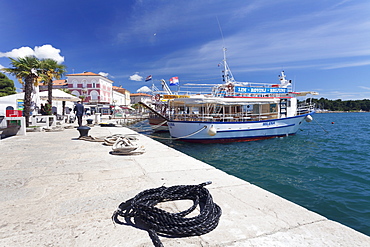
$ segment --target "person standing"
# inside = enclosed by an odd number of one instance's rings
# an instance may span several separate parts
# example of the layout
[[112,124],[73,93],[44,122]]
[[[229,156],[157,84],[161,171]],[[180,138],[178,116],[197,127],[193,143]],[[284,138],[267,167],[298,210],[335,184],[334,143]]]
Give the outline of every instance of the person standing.
[[46,115],[45,108],[43,104],[41,102],[40,114],[42,115]]
[[84,113],[84,107],[81,103],[81,101],[78,101],[75,107],[74,106],[74,111],[76,118],[77,116],[79,128],[80,127],[82,126],[82,117]]

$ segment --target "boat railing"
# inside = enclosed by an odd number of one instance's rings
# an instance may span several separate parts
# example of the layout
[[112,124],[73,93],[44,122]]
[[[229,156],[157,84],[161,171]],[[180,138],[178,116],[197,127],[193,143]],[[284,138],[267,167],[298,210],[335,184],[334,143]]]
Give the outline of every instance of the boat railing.
[[300,104],[299,106],[298,104],[297,111],[297,115],[301,115],[309,113],[313,111],[314,111],[314,104]]
[[175,120],[176,121],[190,121],[211,122],[237,122],[256,121],[260,121],[265,120],[274,119],[278,118],[278,114],[277,112],[263,113],[253,113],[249,112],[247,113],[241,113],[225,114],[219,113],[221,114],[190,114],[178,113],[172,114],[171,118]]

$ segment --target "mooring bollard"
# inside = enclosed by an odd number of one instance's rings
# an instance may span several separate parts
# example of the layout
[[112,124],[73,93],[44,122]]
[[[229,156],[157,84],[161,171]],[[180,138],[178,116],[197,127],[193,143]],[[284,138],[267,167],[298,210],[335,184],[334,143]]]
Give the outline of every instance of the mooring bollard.
[[88,133],[91,128],[87,126],[81,126],[76,129],[79,131],[80,135],[80,137],[84,136],[88,136]]
[[86,122],[87,120],[87,124],[93,124],[93,119],[87,119]]

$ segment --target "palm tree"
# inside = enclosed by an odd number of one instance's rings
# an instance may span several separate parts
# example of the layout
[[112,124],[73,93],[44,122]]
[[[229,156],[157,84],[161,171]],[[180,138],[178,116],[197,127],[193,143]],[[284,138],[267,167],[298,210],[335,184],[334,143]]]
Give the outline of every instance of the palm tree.
[[52,93],[53,79],[60,79],[66,72],[66,66],[64,65],[58,64],[58,62],[52,59],[45,59],[41,60],[41,68],[43,72],[44,78],[45,83],[48,85],[48,102],[52,107]]
[[1,70],[16,77],[20,83],[24,85],[24,108],[23,113],[25,117],[26,127],[30,126],[29,125],[29,121],[31,106],[31,96],[33,89],[33,85],[38,85],[38,83],[42,77],[41,76],[40,64],[40,60],[33,56],[26,56],[28,57],[14,59],[10,57],[12,68],[4,68]]
[[[69,94],[74,96],[69,89],[62,88],[64,89],[59,89],[62,91]],[[65,103],[67,102],[63,101],[62,102],[62,115],[65,115]]]

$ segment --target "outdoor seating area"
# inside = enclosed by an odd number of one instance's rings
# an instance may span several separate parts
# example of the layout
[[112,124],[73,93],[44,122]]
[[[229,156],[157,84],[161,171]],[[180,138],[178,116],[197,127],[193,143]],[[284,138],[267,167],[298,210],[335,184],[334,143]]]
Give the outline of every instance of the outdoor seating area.
[[8,117],[0,116],[0,139],[2,139],[10,136],[19,135],[25,135],[26,133],[25,117]]
[[54,126],[56,126],[56,116],[54,115],[34,115],[30,117],[30,125],[33,126],[42,126],[48,128]]

